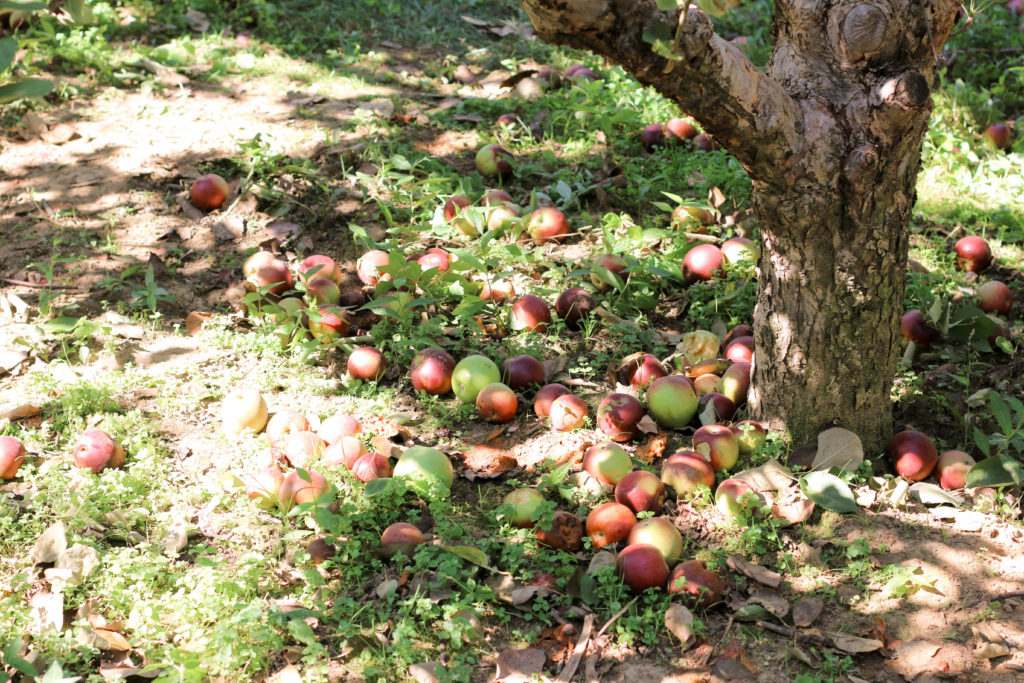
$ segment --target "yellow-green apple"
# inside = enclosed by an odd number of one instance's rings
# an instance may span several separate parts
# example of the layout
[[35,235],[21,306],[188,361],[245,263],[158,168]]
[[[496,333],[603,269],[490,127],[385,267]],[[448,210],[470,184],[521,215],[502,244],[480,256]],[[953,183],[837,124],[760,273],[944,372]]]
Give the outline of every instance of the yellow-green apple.
[[767,436],[767,432],[761,424],[753,420],[745,420],[732,425],[732,431],[736,435],[739,448],[740,455],[747,455],[752,453],[758,449],[765,443]]
[[698,400],[691,381],[683,375],[671,375],[655,379],[648,387],[646,393],[646,399],[651,415],[658,424],[664,427],[672,429],[681,429],[688,425],[698,410]]
[[632,462],[628,453],[620,446],[611,442],[607,442],[594,445],[588,448],[584,455],[582,466],[585,471],[603,484],[614,485],[633,470]]
[[675,208],[671,215],[670,224],[673,229],[686,229],[695,230],[699,232],[704,232],[704,227],[711,225],[714,220],[713,215],[707,210],[699,207],[688,205],[680,205]]
[[454,469],[445,454],[438,450],[424,446],[417,445],[409,448],[402,454],[394,468],[393,474],[394,478],[404,480],[411,489],[421,495],[429,496],[435,494],[446,495],[454,480]]
[[308,282],[307,287],[307,293],[311,297],[314,304],[329,304],[338,305],[341,298],[341,292],[339,286],[332,280],[318,277]]
[[733,265],[746,261],[756,264],[760,256],[760,249],[756,243],[749,239],[744,237],[736,237],[728,240],[722,244],[720,248],[724,258],[728,264]]
[[244,432],[258,433],[263,430],[268,420],[268,406],[263,396],[259,391],[249,388],[235,388],[224,397],[221,406],[221,417],[223,429],[228,435],[236,436]]
[[730,365],[723,373],[719,385],[719,392],[730,398],[737,407],[745,403],[749,389],[752,364],[748,362],[741,362]]
[[630,530],[627,540],[627,545],[648,544],[658,548],[669,567],[673,566],[681,559],[683,551],[683,539],[681,533],[672,521],[668,517],[659,516],[641,520]]
[[478,355],[470,355],[460,361],[456,364],[452,374],[451,384],[456,397],[463,403],[474,404],[478,395],[485,386],[501,381],[500,370],[494,362],[484,356]]
[[491,143],[479,148],[475,158],[475,164],[478,172],[485,176],[497,176],[504,179],[512,175],[513,169],[511,152],[496,143]]
[[758,493],[745,481],[734,478],[728,478],[720,482],[715,492],[716,507],[723,516],[733,520],[740,520],[744,518],[749,510],[755,509],[761,505],[762,500]]
[[543,495],[535,488],[520,488],[509,492],[505,497],[503,503],[512,509],[507,518],[510,525],[520,528],[530,528],[535,525],[534,518],[536,512],[544,501]]

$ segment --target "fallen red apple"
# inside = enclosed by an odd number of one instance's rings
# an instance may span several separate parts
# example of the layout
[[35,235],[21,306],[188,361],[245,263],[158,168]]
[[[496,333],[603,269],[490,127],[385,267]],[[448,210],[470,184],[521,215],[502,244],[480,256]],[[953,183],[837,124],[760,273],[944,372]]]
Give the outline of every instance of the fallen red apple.
[[451,389],[452,376],[456,363],[453,357],[442,349],[435,347],[430,347],[420,350],[413,359],[410,368],[410,377],[414,389],[433,395],[442,395],[448,393]]
[[682,429],[690,423],[697,411],[699,403],[691,381],[683,375],[671,375],[654,380],[647,389],[645,397],[652,417],[659,425],[671,429]]
[[330,491],[330,485],[324,477],[315,471],[302,469],[290,472],[285,475],[279,490],[279,498],[281,506],[286,512],[296,505],[316,502],[325,496]]
[[719,392],[730,398],[738,408],[746,402],[750,383],[750,376],[752,368],[752,364],[748,362],[738,362],[728,367],[722,375],[719,385]]
[[767,438],[767,432],[761,424],[752,420],[745,420],[733,425],[731,429],[736,436],[740,454],[745,455],[753,453],[763,445]]
[[692,139],[693,149],[704,152],[710,152],[713,148],[713,143],[710,137],[703,134],[699,134]]
[[248,498],[254,502],[260,508],[268,510],[278,505],[279,499],[279,491],[284,479],[284,474],[275,466],[268,466],[257,474],[249,476],[244,479]]
[[903,314],[900,321],[900,338],[905,341],[914,341],[918,347],[925,350],[930,348],[940,336],[939,330],[928,324],[922,311],[915,309]]
[[268,420],[268,407],[261,393],[257,390],[244,388],[236,388],[227,394],[221,403],[221,416],[223,429],[228,434],[234,436],[246,432],[258,433],[263,430]]
[[754,331],[752,326],[747,324],[737,324],[728,332],[723,340],[723,344],[728,345],[733,340],[739,337],[754,337]]
[[739,452],[738,440],[730,428],[723,425],[712,424],[701,427],[694,434],[692,439],[693,450],[706,457],[716,472],[730,469],[737,463]]
[[610,442],[608,443],[596,444],[588,448],[584,455],[582,466],[583,470],[602,483],[613,486],[633,470],[632,462],[628,453],[619,445]]
[[976,292],[979,308],[987,313],[993,313],[1001,315],[1007,315],[1011,311],[1013,300],[1012,293],[1008,286],[1002,282],[994,280],[986,282],[979,287]]
[[584,527],[580,519],[571,513],[564,511],[557,511],[550,526],[546,527],[538,527],[535,531],[536,538],[541,544],[556,550],[576,551],[582,547],[582,539],[584,535]]
[[581,64],[577,64],[572,66],[565,70],[564,74],[564,78],[570,81],[576,81],[584,79],[589,80],[601,80],[601,76],[592,70]]
[[659,512],[663,506],[666,498],[664,485],[657,475],[645,470],[636,470],[623,477],[615,486],[614,496],[616,501],[627,506],[636,513],[646,511]]
[[451,382],[454,393],[461,402],[469,404],[475,404],[477,396],[485,386],[502,381],[499,367],[492,360],[480,355],[470,355],[458,362],[453,371]]
[[639,430],[639,423],[644,414],[643,405],[635,398],[627,394],[617,393],[612,393],[601,402],[596,413],[597,426],[610,439],[617,442],[625,442],[635,437]]
[[535,525],[534,518],[536,512],[544,501],[543,495],[537,490],[533,488],[520,488],[512,491],[505,496],[503,503],[511,507],[511,512],[507,519],[511,525],[520,528],[531,528]]
[[486,219],[486,226],[489,231],[496,231],[505,228],[511,228],[520,218],[519,213],[512,207],[505,205],[499,205],[492,208],[487,212]]
[[483,146],[476,154],[475,163],[477,171],[483,176],[497,176],[504,179],[512,175],[513,169],[511,152],[495,143],[491,143]]
[[501,379],[510,389],[519,390],[532,385],[542,385],[545,378],[544,368],[540,361],[533,356],[527,355],[520,355],[504,360],[500,367]]
[[589,292],[582,288],[575,287],[564,291],[558,298],[556,302],[556,312],[570,330],[580,330],[585,320],[590,317],[597,306],[597,302]]
[[608,502],[597,506],[589,514],[586,521],[586,527],[587,535],[591,537],[593,546],[598,548],[617,543],[627,538],[631,530],[637,523],[636,515],[626,506],[615,502]]
[[624,274],[628,268],[628,264],[624,258],[616,254],[610,254],[606,253],[600,255],[593,260],[592,267],[595,272],[590,273],[590,279],[597,291],[602,292],[606,292],[613,289],[613,285],[603,279],[597,269],[605,269],[617,275],[621,278],[625,279]]
[[347,361],[347,369],[350,376],[355,379],[366,381],[378,381],[382,379],[387,369],[387,360],[379,349],[372,347],[358,347],[351,352]]
[[691,491],[702,485],[712,489],[715,479],[715,472],[709,461],[702,455],[694,451],[680,451],[673,454],[663,462],[661,478],[662,482],[671,487],[678,493]]
[[22,442],[15,437],[9,436],[0,436],[0,480],[9,480],[14,478],[23,463],[25,459],[26,451]]
[[410,557],[416,546],[422,544],[425,540],[422,532],[414,525],[403,522],[399,522],[390,525],[382,532],[380,544],[380,552],[385,558],[389,559],[399,554]]
[[720,513],[732,520],[742,520],[750,510],[760,506],[762,499],[747,482],[734,478],[729,478],[722,481],[718,486],[715,492],[716,506]]
[[375,479],[391,477],[393,472],[391,464],[388,458],[382,454],[378,453],[365,453],[356,460],[352,465],[351,470],[356,478],[363,482],[368,482]]
[[684,204],[676,207],[672,212],[670,220],[670,227],[677,230],[694,230],[698,232],[704,232],[704,227],[711,225],[714,221],[713,215],[707,210],[700,207]]
[[325,343],[328,343],[339,337],[347,335],[351,328],[350,318],[351,314],[340,306],[325,304],[317,307],[315,311],[311,312],[307,325],[311,335]]
[[305,258],[300,264],[298,270],[300,279],[305,282],[321,278],[329,280],[340,287],[342,280],[342,274],[339,266],[333,259],[327,256],[317,254]]
[[545,331],[552,320],[549,305],[540,298],[534,295],[526,295],[519,298],[512,307],[510,324],[513,330],[526,330],[540,333]]
[[506,113],[501,115],[496,119],[495,124],[498,127],[513,127],[519,123],[519,117],[513,113]]
[[650,124],[643,129],[640,134],[640,141],[645,150],[651,151],[656,147],[664,146],[665,142],[665,132],[664,127],[660,124]]
[[624,360],[623,364],[628,363],[628,367],[633,371],[628,373],[631,386],[636,389],[646,389],[654,381],[668,375],[668,371],[658,358],[652,354],[646,353],[637,357],[631,356]]
[[415,260],[423,270],[436,269],[440,274],[449,271],[451,266],[451,256],[446,250],[439,248],[430,248],[423,254],[418,256]]
[[442,452],[432,448],[417,445],[409,448],[401,455],[394,468],[393,478],[404,480],[412,490],[421,495],[445,494],[451,487],[454,480],[454,470],[447,456]]
[[756,243],[749,239],[744,237],[735,237],[724,242],[720,248],[724,258],[731,265],[735,265],[747,260],[755,265],[760,257],[760,249]]
[[1011,148],[1012,130],[1008,125],[1001,123],[993,123],[986,128],[983,134],[987,142],[997,149],[1003,150]]
[[689,250],[684,257],[682,270],[685,281],[689,284],[710,280],[723,271],[722,267],[724,258],[720,249],[712,244],[700,244]]
[[943,453],[938,458],[935,469],[940,481],[940,485],[943,489],[950,490],[965,488],[967,474],[976,463],[975,459],[964,451],[956,450],[951,450]]
[[554,400],[563,395],[571,393],[569,389],[563,385],[558,383],[552,383],[543,386],[538,391],[534,399],[534,411],[537,416],[542,418],[550,416],[550,407]]
[[976,236],[966,236],[957,241],[954,246],[954,250],[957,256],[956,263],[958,269],[973,272],[981,272],[985,270],[991,265],[992,259],[991,249],[985,240]]
[[589,412],[585,401],[581,398],[572,394],[565,394],[554,399],[550,406],[549,415],[552,428],[558,431],[570,431],[580,428],[584,425]]
[[627,539],[627,545],[645,544],[652,545],[659,550],[669,567],[675,565],[681,558],[684,546],[682,535],[676,526],[669,518],[661,516],[641,520],[631,529]]
[[261,250],[254,253],[247,258],[243,265],[243,274],[246,279],[251,281],[256,275],[259,269],[272,263],[278,260],[274,253],[265,250]]
[[698,130],[690,123],[680,118],[672,118],[664,125],[665,132],[679,142],[692,139],[698,135]]
[[315,433],[310,431],[301,431],[288,434],[280,443],[280,450],[291,466],[298,468],[304,468],[313,461],[320,458],[328,445]]
[[724,349],[724,354],[725,358],[733,362],[752,362],[754,357],[755,347],[754,338],[751,336],[741,336],[733,339],[727,343]]
[[506,423],[514,419],[518,406],[518,400],[514,391],[503,383],[497,382],[486,385],[476,396],[475,402],[478,415],[489,422],[501,424]]
[[482,198],[482,204],[485,206],[516,206],[512,197],[507,191],[502,189],[491,189],[486,192]]
[[77,466],[84,469],[89,469],[94,473],[99,473],[104,469],[121,467],[125,461],[125,453],[119,442],[114,439],[102,429],[88,429],[81,433],[72,449],[72,457]]
[[368,453],[366,447],[361,440],[354,436],[341,436],[324,451],[324,459],[329,467],[344,467],[352,471],[355,464],[360,458]]
[[362,255],[357,261],[356,266],[357,277],[365,284],[373,286],[377,284],[383,277],[380,269],[389,265],[390,261],[390,257],[388,253],[381,250],[370,250]]
[[204,210],[213,210],[221,207],[229,191],[228,183],[220,176],[216,174],[205,174],[195,180],[190,189],[190,200],[195,207]]
[[618,554],[616,564],[618,572],[623,581],[635,592],[641,592],[650,589],[663,589],[668,581],[670,573],[668,566],[660,550],[650,544],[637,544],[628,546]]
[[929,437],[919,431],[907,430],[898,433],[891,438],[886,447],[886,453],[892,460],[899,475],[911,481],[920,481],[928,477],[938,462],[938,453],[936,447]]
[[271,294],[282,295],[293,287],[294,280],[286,262],[276,258],[261,263],[247,279],[254,286]]
[[348,436],[354,436],[360,433],[362,430],[361,424],[354,418],[348,414],[338,413],[323,420],[317,430],[318,436],[328,444],[333,444],[343,437]]
[[446,221],[450,222],[458,215],[462,212],[462,209],[469,207],[472,203],[469,198],[463,195],[453,195],[444,202],[443,209],[443,214]]
[[700,609],[707,609],[722,601],[726,586],[725,582],[715,573],[707,569],[703,562],[695,560],[691,560],[681,563],[675,568],[669,581],[669,594],[685,594],[689,596],[691,606]]
[[484,282],[480,295],[481,300],[488,300],[497,304],[515,295],[515,289],[513,284],[508,280],[497,280],[493,281]]
[[541,207],[531,213],[526,222],[526,230],[536,245],[562,242],[570,231],[569,223],[564,213],[554,207]]
[[294,410],[288,409],[278,409],[269,419],[266,424],[265,431],[269,442],[274,445],[290,433],[307,431],[311,429],[310,423],[306,416]]

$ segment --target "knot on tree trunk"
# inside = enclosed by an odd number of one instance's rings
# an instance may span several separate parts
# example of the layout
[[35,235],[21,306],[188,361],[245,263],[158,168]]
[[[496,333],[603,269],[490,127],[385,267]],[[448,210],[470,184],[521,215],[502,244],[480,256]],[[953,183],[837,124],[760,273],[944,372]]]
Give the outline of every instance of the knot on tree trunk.
[[919,110],[927,104],[930,94],[930,90],[926,78],[920,73],[916,71],[907,71],[894,78],[887,79],[879,86],[878,94],[882,103],[908,110]]
[[533,0],[522,3],[540,39],[551,42],[561,42],[558,36],[606,31],[615,23],[616,17],[608,0]]
[[875,61],[887,59],[892,56],[898,46],[898,42],[893,34],[900,23],[894,20],[887,8],[872,3],[859,3],[851,8],[848,4],[839,4],[831,13],[828,29],[833,48],[845,64],[852,64],[866,60]]
[[847,158],[843,168],[843,174],[852,187],[861,191],[863,185],[874,173],[877,168],[879,160],[878,153],[874,146],[867,144],[862,144],[852,150]]

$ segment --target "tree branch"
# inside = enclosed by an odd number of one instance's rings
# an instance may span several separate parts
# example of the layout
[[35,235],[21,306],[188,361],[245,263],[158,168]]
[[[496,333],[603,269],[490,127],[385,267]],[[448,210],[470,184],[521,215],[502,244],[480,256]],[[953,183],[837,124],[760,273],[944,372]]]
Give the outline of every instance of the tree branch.
[[538,35],[547,42],[564,44],[594,52],[624,67],[641,81],[678,103],[682,110],[695,119],[726,149],[735,156],[754,179],[771,183],[784,178],[791,164],[802,152],[802,117],[796,104],[780,85],[761,71],[735,46],[715,34],[710,18],[702,11],[692,5],[676,36],[678,60],[670,60],[655,53],[651,44],[643,40],[644,31],[660,22],[676,29],[680,12],[660,12],[653,0],[523,0],[523,4]]

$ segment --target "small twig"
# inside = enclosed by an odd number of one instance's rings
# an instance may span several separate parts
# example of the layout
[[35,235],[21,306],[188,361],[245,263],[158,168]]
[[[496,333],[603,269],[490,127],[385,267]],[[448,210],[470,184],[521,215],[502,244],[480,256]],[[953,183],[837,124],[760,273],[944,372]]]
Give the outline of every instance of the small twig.
[[68,290],[84,292],[89,291],[88,289],[84,289],[76,286],[68,285],[60,285],[37,283],[27,281],[8,278],[0,278],[0,282],[9,284],[34,288]]
[[831,648],[835,645],[827,638],[819,635],[797,631],[769,622],[759,620],[755,623],[759,627],[778,634],[795,639],[796,641],[820,647],[826,647]]
[[940,63],[939,54],[935,42],[931,25],[928,19],[924,0],[921,0],[922,11],[926,27],[933,53],[936,66]]
[[728,634],[734,621],[733,615],[730,615],[724,632],[717,645],[708,650],[702,658],[699,665],[703,666],[706,665],[711,656],[721,646]]
[[586,615],[580,636],[575,646],[573,653],[556,680],[565,683],[571,681],[585,653],[590,640],[590,634],[593,629],[594,615],[593,613]]
[[992,594],[967,604],[963,609],[971,608],[983,603],[985,603],[1020,597],[1024,597],[1024,590],[1018,590],[995,594]]
[[630,602],[625,605],[605,623],[594,637],[596,639],[600,638],[613,623],[618,619],[638,600],[639,596],[633,598]]

